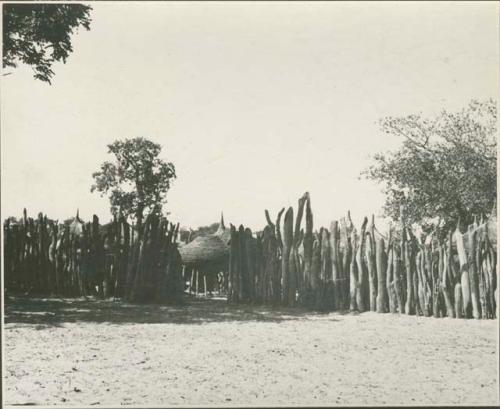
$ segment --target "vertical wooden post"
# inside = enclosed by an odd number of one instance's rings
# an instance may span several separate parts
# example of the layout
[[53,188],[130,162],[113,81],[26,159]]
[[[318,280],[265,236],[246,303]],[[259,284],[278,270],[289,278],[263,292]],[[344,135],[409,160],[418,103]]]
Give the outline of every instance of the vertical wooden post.
[[351,285],[350,280],[350,269],[352,256],[352,252],[351,231],[348,229],[352,229],[352,224],[348,226],[345,218],[341,218],[341,223],[343,234],[343,246],[344,248],[343,253],[342,264],[343,280],[341,284],[342,291],[343,295],[342,301],[343,305],[343,309],[351,308],[350,297],[350,289]]
[[478,240],[474,254],[475,259],[475,263],[478,270],[479,288],[479,297],[481,309],[481,315],[483,319],[490,318],[490,312],[488,307],[487,298],[487,287],[485,277],[485,267],[482,261],[481,256],[482,251],[484,247],[484,237],[482,234],[478,239]]
[[350,274],[350,304],[349,308],[351,311],[364,310],[358,306],[358,301],[360,298],[362,303],[362,298],[358,296],[359,288],[358,280],[360,272],[356,263],[356,255],[358,252],[358,239],[356,235],[356,230],[353,228],[351,231],[351,238],[352,252]]
[[194,278],[195,272],[194,268],[191,268],[190,282],[189,289],[189,294],[192,294],[193,290],[194,282]]
[[440,291],[439,270],[440,262],[439,255],[439,251],[437,253],[433,242],[431,245],[431,277],[433,298],[432,299],[433,315],[435,318],[439,318],[439,313],[440,307],[439,303],[440,299],[439,295]]
[[403,299],[400,280],[401,263],[400,250],[396,244],[393,248],[393,283],[398,313],[401,314],[403,313]]
[[350,259],[350,299],[349,297],[350,305],[350,311],[354,311],[358,310],[357,300],[358,300],[357,294],[358,292],[358,280],[359,274],[358,267],[356,261],[356,255],[358,251],[358,238],[353,224],[350,216],[350,212],[348,213],[347,219],[349,223],[349,227],[346,227],[346,232],[349,232],[350,236],[350,244],[352,249]]
[[245,264],[246,262],[247,282],[247,297],[250,301],[254,301],[257,293],[256,288],[256,277],[257,273],[256,268],[256,258],[257,256],[255,238],[254,240],[253,235],[251,229],[247,228],[244,230],[245,240],[245,251],[246,257]]
[[369,283],[369,299],[370,311],[377,311],[377,285],[376,281],[377,277],[377,271],[375,258],[375,254],[374,221],[374,216],[372,216],[372,223],[370,227],[370,231],[366,233],[365,238],[366,242],[365,249],[366,264],[367,264]]
[[471,315],[471,296],[469,275],[468,268],[467,257],[466,253],[462,234],[460,230],[460,221],[459,219],[454,235],[454,241],[455,239],[460,265],[461,279],[461,283],[463,306],[464,313],[466,318],[469,318]]
[[305,303],[308,304],[312,295],[313,266],[313,248],[314,244],[313,231],[313,216],[310,203],[310,198],[308,197],[306,202],[305,213],[305,231],[303,240],[304,258],[304,263],[303,286],[304,296],[303,298]]
[[469,249],[468,254],[469,278],[470,289],[471,295],[471,300],[473,316],[476,320],[481,318],[481,314],[478,296],[479,291],[478,286],[478,282],[476,260],[476,233],[474,230],[473,226],[469,226],[468,237],[468,245]]
[[239,261],[239,242],[238,233],[235,227],[231,223],[230,228],[231,235],[230,248],[230,266],[229,270],[228,293],[228,299],[233,302],[238,303],[240,299],[239,296],[239,278],[240,276],[238,259]]
[[330,241],[330,234],[326,228],[320,228],[320,244],[321,256],[319,287],[319,291],[316,296],[316,308],[323,310],[327,309],[330,303],[328,302],[330,301],[328,295],[331,285],[330,279],[331,275],[331,263],[330,252],[331,248]]
[[377,277],[378,281],[377,292],[376,305],[378,313],[383,313],[387,312],[387,299],[386,276],[386,272],[385,247],[385,243],[382,237],[375,241],[376,255]]
[[455,313],[454,308],[447,284],[447,277],[448,271],[447,273],[448,268],[447,257],[444,245],[439,246],[440,266],[440,276],[441,290],[444,298],[446,309],[447,316],[451,318],[455,318]]
[[309,202],[309,193],[305,192],[298,200],[298,206],[297,215],[295,221],[295,225],[293,238],[292,251],[293,255],[291,260],[294,264],[293,268],[295,271],[291,278],[292,278],[291,285],[292,283],[291,293],[290,297],[293,298],[293,303],[295,303],[296,293],[301,293],[303,286],[303,271],[298,252],[299,252],[299,247],[304,237],[304,232],[301,227],[305,204]]
[[311,278],[311,285],[312,293],[311,291],[312,300],[310,300],[313,306],[316,298],[320,287],[320,281],[321,259],[321,247],[318,238],[315,238],[313,245],[312,263]]
[[365,235],[368,219],[365,217],[362,224],[359,238],[360,242],[356,252],[356,262],[358,269],[358,277],[356,285],[356,300],[358,311],[362,312],[366,311],[366,307],[367,303],[366,295],[367,291],[366,292],[367,285],[366,280],[365,267],[362,256],[365,244]]
[[404,255],[405,268],[406,272],[406,297],[405,312],[407,315],[411,315],[415,314],[414,296],[413,289],[413,271],[412,271],[410,247],[409,239],[407,237],[407,229],[403,227],[402,233],[403,237],[402,246],[402,251]]
[[388,253],[387,260],[386,281],[386,285],[388,297],[389,305],[389,312],[394,313],[397,311],[396,304],[396,296],[394,284],[394,254],[393,245],[390,239],[389,240]]
[[423,251],[419,250],[416,256],[416,274],[418,277],[417,291],[417,295],[422,312],[425,317],[429,317],[429,312],[427,307],[425,287],[424,283],[425,281],[423,275],[424,276],[422,258],[423,260]]
[[281,228],[280,224],[281,222],[281,218],[286,208],[282,208],[278,214],[275,227],[275,234],[277,242],[278,249],[277,250],[277,257],[279,262],[276,272],[275,301],[277,304],[282,303],[284,290],[283,287],[283,272],[282,270],[283,266],[283,262],[284,246],[281,233]]
[[429,268],[429,255],[428,246],[426,243],[426,239],[425,237],[422,239],[420,263],[420,267],[422,278],[422,290],[425,304],[424,309],[424,315],[426,310],[428,315],[428,316],[432,315],[432,295],[431,286],[429,282],[430,277]]
[[339,239],[338,222],[333,220],[330,227],[330,244],[331,248],[330,252],[331,260],[332,280],[333,286],[333,294],[334,298],[333,303],[333,309],[338,311],[341,307],[341,290],[340,286],[339,255],[338,246],[339,248]]
[[463,294],[460,281],[455,284],[455,310],[456,318],[463,318],[463,312],[462,314],[463,308]]
[[290,256],[292,248],[293,242],[293,208],[290,206],[285,214],[283,225],[283,242],[282,265],[282,282],[283,290],[282,301],[284,305],[289,305],[291,300],[290,299],[291,290],[290,287]]
[[238,292],[240,301],[248,301],[248,275],[246,261],[246,248],[245,241],[246,243],[246,238],[243,225],[240,225],[238,231],[238,261],[239,283]]

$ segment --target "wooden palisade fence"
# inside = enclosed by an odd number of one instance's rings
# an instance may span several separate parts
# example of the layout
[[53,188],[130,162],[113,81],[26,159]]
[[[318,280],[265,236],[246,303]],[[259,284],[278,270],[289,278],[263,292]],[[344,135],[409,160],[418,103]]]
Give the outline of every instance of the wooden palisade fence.
[[25,209],[23,219],[13,224],[9,219],[4,222],[4,283],[7,291],[66,296],[81,296],[98,295],[104,297],[117,297],[136,302],[168,302],[177,303],[182,301],[183,288],[180,257],[175,240],[179,226],[153,214],[149,215],[144,224],[141,235],[121,217],[104,226],[100,226],[98,218],[94,214],[92,222],[78,224],[78,216],[71,225],[59,224],[40,213],[37,219],[29,218]]
[[[444,237],[436,232],[426,237],[416,237],[411,228],[401,221],[399,231],[392,229],[386,238],[375,227],[373,216],[370,224],[366,217],[358,231],[355,227],[348,212],[347,218],[332,222],[329,229],[323,227],[313,232],[313,218],[309,194],[305,193],[299,200],[295,223],[293,207],[279,211],[275,224],[266,209],[267,226],[255,238],[249,228],[231,226],[230,259],[228,282],[228,302],[248,302],[290,306],[301,305],[312,309],[333,311],[340,310],[385,312],[438,317],[495,318],[498,299],[497,283],[496,214],[488,221],[474,222],[464,235],[459,222],[455,231],[449,233]],[[305,212],[305,229],[301,227]]]

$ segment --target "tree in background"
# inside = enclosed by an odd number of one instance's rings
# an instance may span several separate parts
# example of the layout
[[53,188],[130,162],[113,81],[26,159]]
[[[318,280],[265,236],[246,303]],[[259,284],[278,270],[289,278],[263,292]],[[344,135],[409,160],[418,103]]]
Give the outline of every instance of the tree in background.
[[216,233],[220,225],[220,222],[215,222],[207,226],[200,226],[195,229],[191,229],[180,228],[180,240],[183,242],[193,241],[196,237],[210,235]]
[[419,115],[411,115],[404,117],[388,117],[381,120],[381,127],[384,132],[403,137],[403,146],[394,152],[376,154],[373,159],[375,163],[362,173],[369,179],[383,183],[386,200],[384,208],[385,215],[395,220],[399,219],[401,205],[405,207],[405,220],[409,223],[419,223],[427,230],[440,226],[446,228],[456,223],[458,218],[465,222],[471,222],[474,215],[488,215],[494,206],[497,194],[496,141],[496,123],[497,117],[496,102],[492,100],[482,101],[474,101],[462,110],[454,113],[444,111],[433,118],[425,118]]
[[90,190],[99,192],[103,195],[109,195],[112,214],[117,216],[121,213],[125,217],[135,219],[140,234],[143,222],[144,215],[153,212],[161,215],[163,205],[166,201],[166,195],[170,187],[171,180],[176,178],[174,165],[159,158],[162,146],[144,138],[134,138],[132,139],[119,140],[108,145],[108,152],[114,155],[114,162],[104,162],[101,166],[100,171],[93,173],[94,183]]
[[36,3],[24,4],[3,4],[3,67],[10,67],[15,68],[19,62],[29,65],[33,68],[35,78],[50,84],[54,73],[51,68],[54,61],[61,61],[65,63],[69,55],[73,50],[71,42],[71,34],[81,26],[88,30],[90,29],[90,6],[78,4],[40,4]]

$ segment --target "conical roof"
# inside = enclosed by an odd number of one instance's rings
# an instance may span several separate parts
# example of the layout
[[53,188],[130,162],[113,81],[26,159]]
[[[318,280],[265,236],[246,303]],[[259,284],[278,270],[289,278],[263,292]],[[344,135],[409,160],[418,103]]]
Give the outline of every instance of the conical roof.
[[180,255],[184,264],[192,264],[205,263],[211,261],[215,261],[228,255],[229,253],[229,248],[220,237],[213,235],[206,236],[200,236],[196,238],[191,242],[179,248]]
[[223,233],[225,229],[224,218],[222,211],[221,214],[221,221],[220,221],[218,229],[215,234],[219,235],[219,234]]
[[84,223],[79,217],[79,209],[77,209],[76,217],[71,221],[70,226],[70,232],[73,234],[77,235],[81,235],[83,231],[83,227]]
[[225,227],[223,213],[221,213],[221,219],[218,230],[213,234],[218,237],[227,245],[229,245],[230,235],[231,237],[230,230]]

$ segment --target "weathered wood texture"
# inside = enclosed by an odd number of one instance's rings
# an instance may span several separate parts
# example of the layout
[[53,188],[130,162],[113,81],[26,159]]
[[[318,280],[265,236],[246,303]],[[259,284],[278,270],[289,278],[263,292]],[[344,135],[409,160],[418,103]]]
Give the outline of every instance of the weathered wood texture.
[[106,225],[100,225],[97,216],[93,216],[92,222],[85,223],[77,217],[71,223],[61,224],[44,216],[40,212],[37,219],[29,218],[25,209],[22,220],[14,222],[10,218],[4,222],[4,243],[5,287],[7,291],[68,296],[85,296],[118,297],[134,302],[165,302],[182,303],[183,289],[180,257],[175,239],[179,227],[155,215],[149,215],[144,223],[142,235],[134,234],[134,228],[127,223],[123,217],[116,218]]
[[398,229],[390,228],[388,237],[383,236],[376,228],[373,215],[370,225],[365,217],[358,231],[355,227],[350,214],[338,221],[333,221],[328,229],[321,227],[314,230],[310,197],[307,192],[299,199],[297,217],[294,221],[294,208],[282,209],[278,214],[276,223],[272,223],[269,211],[265,211],[267,226],[254,237],[248,229],[231,230],[235,236],[231,238],[231,267],[228,284],[230,288],[238,287],[243,298],[230,294],[229,301],[271,304],[298,305],[314,310],[333,311],[349,310],[358,312],[369,311],[386,312],[423,316],[492,318],[496,317],[496,250],[489,239],[487,223],[473,224],[465,234],[459,228],[445,235],[434,233],[416,238],[411,228],[401,220]]
[[[454,232],[434,232],[417,238],[402,219],[397,229],[390,228],[387,238],[376,229],[373,216],[370,226],[366,217],[357,230],[348,211],[347,217],[331,223],[329,228],[314,228],[310,196],[307,192],[299,199],[296,218],[292,207],[280,209],[274,223],[265,211],[267,223],[263,231],[256,234],[241,224],[238,229],[231,225],[229,270],[223,280],[229,302],[254,303],[293,306],[298,305],[311,309],[327,311],[350,310],[360,312],[371,311],[440,317],[495,319],[497,312],[497,269],[496,236],[490,237],[495,218],[462,228],[459,221]],[[40,214],[35,218],[29,218],[25,209],[20,220],[9,218],[4,223],[4,283],[6,291],[67,296],[119,297],[134,302],[182,303],[184,290],[181,261],[176,242],[179,226],[152,214],[145,219],[140,233],[122,217],[100,226],[97,216],[86,224],[76,217],[72,223],[60,224]],[[195,285],[206,291],[209,279],[198,273]]]

